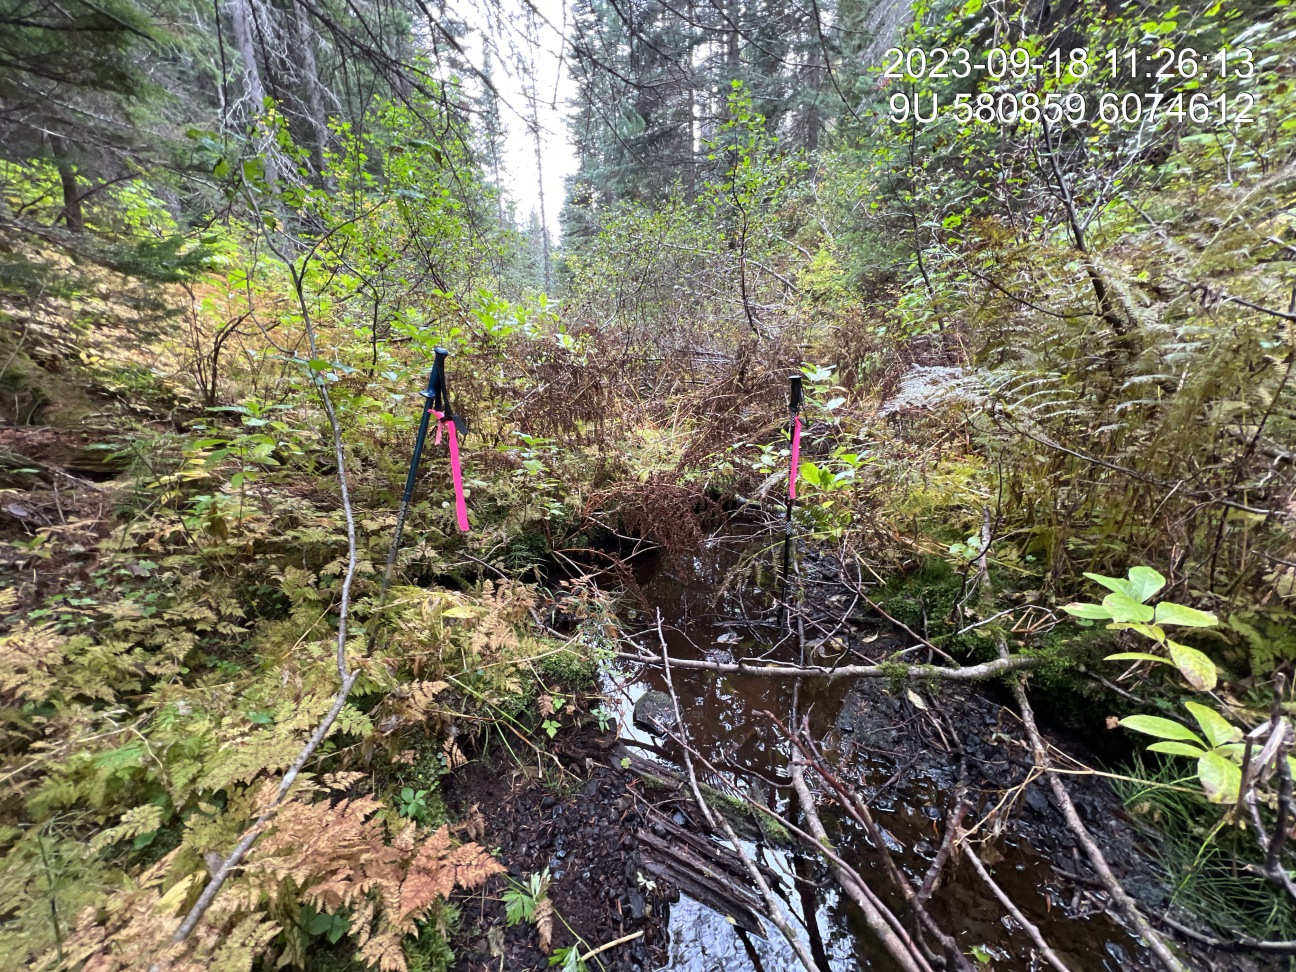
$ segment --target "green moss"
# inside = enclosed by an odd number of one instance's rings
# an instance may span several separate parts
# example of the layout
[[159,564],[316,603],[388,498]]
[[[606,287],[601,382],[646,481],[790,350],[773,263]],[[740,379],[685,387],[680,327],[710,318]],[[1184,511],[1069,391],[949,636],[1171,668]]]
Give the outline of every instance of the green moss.
[[762,832],[769,843],[784,846],[791,846],[794,842],[791,835],[784,826],[769,813],[762,810],[756,814],[756,818]]
[[598,661],[592,652],[584,653],[568,645],[539,660],[538,667],[542,675],[572,689],[588,689],[595,684],[598,668]]

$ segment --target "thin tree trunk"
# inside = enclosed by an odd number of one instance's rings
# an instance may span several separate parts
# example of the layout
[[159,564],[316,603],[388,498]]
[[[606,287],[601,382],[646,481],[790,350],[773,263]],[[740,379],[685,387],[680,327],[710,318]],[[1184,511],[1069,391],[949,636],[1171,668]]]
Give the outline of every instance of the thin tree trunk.
[[61,214],[69,231],[80,233],[84,231],[84,220],[80,190],[77,173],[68,156],[66,141],[63,136],[53,135],[51,139],[51,145],[56,161],[61,184],[64,204]]
[[295,42],[293,55],[300,73],[303,90],[302,103],[309,120],[313,136],[312,163],[317,175],[324,172],[324,155],[328,142],[327,117],[315,54],[316,34],[302,5],[292,3],[292,26]]
[[259,117],[264,108],[266,93],[256,56],[252,24],[252,14],[249,8],[249,0],[228,0],[226,8],[230,18],[234,43],[241,61],[242,95],[247,104],[245,112],[249,118]]

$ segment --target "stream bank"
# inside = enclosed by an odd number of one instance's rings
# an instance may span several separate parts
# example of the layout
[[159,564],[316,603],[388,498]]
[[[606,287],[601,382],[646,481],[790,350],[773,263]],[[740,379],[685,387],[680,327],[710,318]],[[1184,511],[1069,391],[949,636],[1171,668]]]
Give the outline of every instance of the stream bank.
[[[725,838],[709,829],[692,796],[674,714],[676,699],[707,801],[727,816],[821,972],[897,968],[817,855],[796,842],[772,815],[804,825],[790,785],[789,742],[772,721],[800,718],[832,769],[871,809],[886,851],[909,880],[920,883],[940,853],[952,796],[966,786],[968,807],[960,837],[1071,972],[1158,969],[1151,952],[1126,929],[1034,764],[1019,715],[1002,683],[892,678],[793,679],[672,667],[673,700],[663,667],[618,659],[604,665],[601,688],[615,721],[599,729],[591,717],[553,742],[564,774],[475,763],[460,774],[447,796],[456,817],[484,817],[480,842],[495,849],[516,883],[548,870],[554,907],[569,928],[555,922],[553,947],[571,945],[578,932],[584,952],[637,935],[592,959],[589,967],[628,972],[791,972],[802,967]],[[624,619],[639,653],[709,663],[799,663],[795,638],[775,639],[775,604],[768,536],[746,527],[718,533],[690,560],[670,563],[641,558],[635,565],[635,606]],[[909,634],[865,607],[841,584],[836,561],[810,551],[800,558],[807,665],[876,664],[913,647]],[[955,852],[936,882],[926,909],[976,967],[1031,972],[1044,964],[1026,928],[997,901],[966,854]],[[1065,784],[1078,813],[1127,891],[1147,915],[1170,914],[1190,924],[1149,854],[1156,837],[1124,812],[1121,797],[1103,776],[1076,771]],[[532,925],[506,926],[500,880],[465,901],[455,969],[547,969]],[[882,851],[823,787],[817,809],[836,849],[896,915],[906,917],[905,900],[886,882]],[[1246,971],[1281,968],[1281,962],[1218,954],[1178,942],[1193,968]],[[1050,746],[1095,766],[1094,746],[1044,727]]]

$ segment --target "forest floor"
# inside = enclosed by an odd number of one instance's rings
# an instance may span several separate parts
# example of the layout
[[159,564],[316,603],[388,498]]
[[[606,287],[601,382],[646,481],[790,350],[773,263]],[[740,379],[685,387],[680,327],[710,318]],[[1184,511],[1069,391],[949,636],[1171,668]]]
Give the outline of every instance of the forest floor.
[[[635,933],[642,934],[601,956],[608,970],[638,972],[662,967],[668,911],[664,888],[651,889],[646,881],[637,832],[643,824],[642,797],[635,792],[636,777],[621,768],[613,750],[617,736],[589,725],[558,735],[552,749],[564,769],[543,779],[534,766],[521,768],[496,757],[474,761],[450,780],[446,795],[450,810],[458,819],[481,821],[473,837],[485,847],[497,850],[513,881],[525,883],[531,874],[550,874],[549,896],[557,915],[552,931],[552,947],[560,948],[578,944],[572,930],[579,934],[583,953]],[[460,899],[462,922],[453,946],[460,972],[543,969],[549,967],[549,955],[539,949],[535,927],[527,922],[508,927],[502,895],[509,885],[503,875],[494,877],[483,889]]]

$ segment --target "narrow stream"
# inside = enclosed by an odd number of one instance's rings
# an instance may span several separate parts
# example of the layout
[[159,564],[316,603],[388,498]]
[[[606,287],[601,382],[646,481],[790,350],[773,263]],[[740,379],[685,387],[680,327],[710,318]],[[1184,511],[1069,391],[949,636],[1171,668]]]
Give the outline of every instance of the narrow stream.
[[[797,810],[787,775],[788,755],[765,710],[788,722],[795,704],[841,777],[867,798],[899,867],[919,882],[938,849],[947,805],[957,779],[956,760],[930,732],[931,721],[920,718],[920,706],[940,706],[958,727],[969,756],[986,764],[986,776],[994,778],[996,730],[1012,731],[999,704],[978,690],[918,686],[914,694],[876,679],[813,684],[748,676],[725,676],[676,668],[673,678],[688,735],[724,778],[717,781],[698,768],[702,782],[741,792],[795,821]],[[1061,878],[1048,858],[1081,872],[1071,837],[1039,784],[1031,784],[1015,813],[995,815],[1003,833],[978,851],[998,882],[1074,972],[1152,967],[1142,946],[1105,912],[1104,901],[1082,884]],[[771,647],[772,624],[754,628],[749,620],[769,616],[772,556],[763,556],[764,566],[733,570],[771,540],[749,529],[720,533],[688,566],[646,566],[640,579],[647,609],[630,620],[637,630],[652,629],[658,610],[671,657],[730,661],[761,656],[795,662],[792,640]],[[749,844],[747,849],[780,875],[785,909],[823,970],[892,969],[895,964],[874,940],[818,862],[796,849]],[[768,922],[764,938],[741,933],[726,916],[685,895],[671,909],[669,970],[676,972],[789,972],[800,966],[782,935]],[[1042,966],[1028,937],[992,896],[968,864],[947,872],[928,909],[977,965],[1028,972]],[[623,740],[676,771],[684,768],[677,745],[634,726],[633,707],[643,693],[667,689],[661,668],[622,664],[605,670],[605,690],[617,702]],[[833,818],[831,804],[819,810],[844,856],[903,920],[904,904],[888,886],[866,835],[851,820]],[[857,610],[836,636],[868,656],[851,659],[859,663],[907,646],[904,638]],[[831,631],[852,603],[832,586],[830,569],[807,560],[802,566],[808,590],[817,583],[819,620]],[[985,782],[968,820],[982,820],[1002,795]],[[644,651],[661,652],[655,629],[639,640]],[[808,651],[828,632],[806,629]]]

